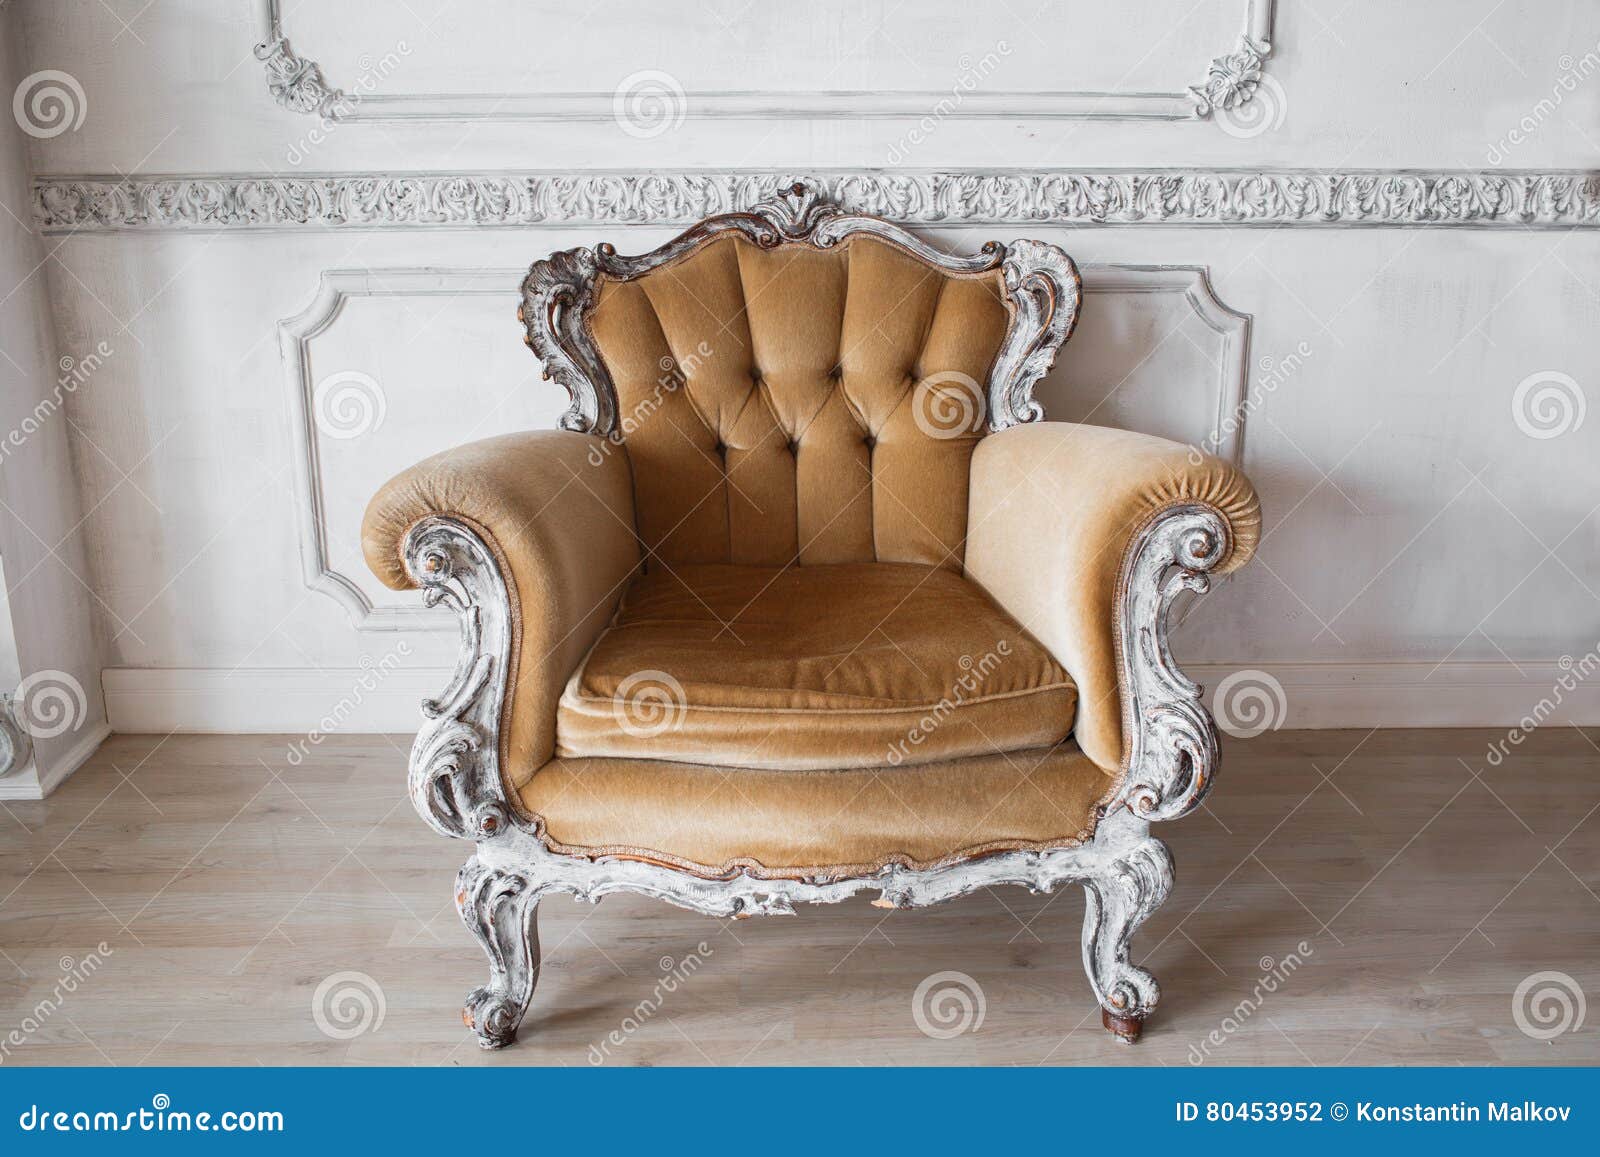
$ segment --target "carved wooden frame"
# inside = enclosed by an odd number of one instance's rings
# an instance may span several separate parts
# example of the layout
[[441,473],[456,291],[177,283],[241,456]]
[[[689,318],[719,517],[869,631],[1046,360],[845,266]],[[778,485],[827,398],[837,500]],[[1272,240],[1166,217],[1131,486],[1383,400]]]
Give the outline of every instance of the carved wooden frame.
[[1082,297],[1082,280],[1073,262],[1061,248],[1040,241],[988,242],[973,256],[943,254],[907,231],[879,217],[847,212],[799,181],[745,211],[711,216],[653,251],[639,256],[620,256],[610,244],[561,251],[533,264],[522,286],[523,303],[518,312],[528,344],[543,361],[546,376],[566,389],[572,403],[560,422],[563,428],[610,438],[616,433],[618,420],[616,389],[587,329],[587,318],[600,279],[631,280],[672,262],[722,236],[741,235],[764,249],[794,243],[828,250],[857,235],[872,236],[903,249],[925,263],[957,276],[1001,270],[1012,320],[985,384],[988,429],[997,430],[1044,416],[1031,394],[1076,324]]
[[[457,876],[456,907],[490,959],[490,983],[470,993],[463,1014],[485,1049],[510,1044],[531,1000],[539,969],[537,906],[544,896],[562,891],[592,902],[619,890],[648,895],[712,916],[792,914],[796,903],[835,903],[867,890],[883,908],[918,908],[1005,883],[1043,894],[1074,881],[1087,890],[1082,956],[1107,1029],[1132,1042],[1160,998],[1156,979],[1130,959],[1130,937],[1169,895],[1174,868],[1165,844],[1150,834],[1150,821],[1175,819],[1199,805],[1211,786],[1218,759],[1217,733],[1196,686],[1176,669],[1167,646],[1168,614],[1183,591],[1202,592],[1231,545],[1226,521],[1210,506],[1186,502],[1161,510],[1134,535],[1121,566],[1116,606],[1119,677],[1125,714],[1126,747],[1122,771],[1096,813],[1092,834],[1069,846],[986,854],[920,868],[893,862],[863,873],[772,877],[746,868],[715,878],[656,862],[552,851],[540,820],[523,818],[505,794],[499,740],[518,646],[514,593],[498,554],[471,523],[450,516],[427,517],[411,529],[402,545],[406,569],[430,606],[445,605],[457,613],[463,638],[458,665],[443,694],[422,704],[425,718],[410,756],[409,791],[416,810],[435,832],[476,842],[476,850]],[[988,385],[993,429],[1041,417],[1030,395],[1075,322],[1081,288],[1067,254],[1043,243],[990,244],[974,257],[947,257],[881,219],[846,215],[798,187],[747,212],[712,218],[645,257],[623,258],[609,248],[572,250],[535,264],[526,282],[523,313],[530,342],[572,397],[568,428],[609,434],[617,418],[614,394],[582,322],[596,276],[634,276],[713,236],[735,229],[762,245],[801,242],[826,247],[860,231],[900,244],[940,267],[965,272],[1002,268],[1014,320]]]

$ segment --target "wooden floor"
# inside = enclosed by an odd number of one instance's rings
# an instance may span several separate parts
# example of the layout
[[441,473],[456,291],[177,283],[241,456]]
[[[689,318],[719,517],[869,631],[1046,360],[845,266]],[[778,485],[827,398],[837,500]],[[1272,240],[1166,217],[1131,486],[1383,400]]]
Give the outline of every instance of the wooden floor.
[[[117,736],[46,803],[6,805],[0,817],[0,1051],[6,1064],[1128,1064],[1600,1064],[1600,731],[1540,730],[1497,767],[1485,755],[1500,731],[1285,732],[1230,744],[1208,810],[1162,830],[1178,860],[1178,888],[1134,946],[1163,984],[1163,1004],[1137,1047],[1118,1046],[1103,1031],[1079,961],[1080,889],[1042,898],[1015,890],[984,892],[935,910],[884,913],[861,900],[781,919],[722,922],[626,895],[594,907],[557,896],[542,908],[545,970],[520,1042],[503,1053],[481,1054],[456,1017],[462,996],[487,970],[449,902],[454,871],[468,849],[427,832],[403,798],[404,738],[332,737],[294,766],[286,737]],[[1563,972],[1596,1001],[1581,1028],[1541,1041],[1518,1027],[1512,995],[1528,976]],[[943,971],[970,977],[973,1029],[944,1039],[922,1032],[912,1005],[919,983]],[[959,1014],[953,990],[939,1006]]]

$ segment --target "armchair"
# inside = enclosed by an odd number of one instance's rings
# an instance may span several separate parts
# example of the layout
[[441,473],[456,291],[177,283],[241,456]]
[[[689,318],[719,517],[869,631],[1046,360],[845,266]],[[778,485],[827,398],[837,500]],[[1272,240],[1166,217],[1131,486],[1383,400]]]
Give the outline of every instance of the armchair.
[[425,823],[477,847],[457,877],[456,906],[490,959],[490,983],[470,993],[464,1014],[484,1048],[512,1042],[538,980],[537,904],[554,891],[594,900],[627,889],[719,917],[791,913],[796,902],[837,902],[867,890],[883,908],[924,906],[1002,883],[1046,892],[1071,881],[1086,887],[1083,959],[1107,1029],[1132,1042],[1159,999],[1155,979],[1129,959],[1130,937],[1169,894],[1174,865],[1148,825],[1190,812],[1209,790],[1219,758],[1213,722],[1166,649],[1166,615],[1176,596],[1246,562],[1259,536],[1260,511],[1248,480],[1228,464],[1143,434],[1044,421],[1031,391],[1075,326],[1081,294],[1076,267],[1058,247],[1026,240],[950,257],[882,219],[846,213],[798,185],[747,211],[710,218],[646,256],[624,257],[607,245],[558,253],[531,267],[520,313],[531,347],[572,399],[560,430],[493,438],[430,457],[384,486],[366,512],[363,549],[380,580],[456,610],[463,634],[460,664],[442,695],[428,702],[410,760],[409,793]]

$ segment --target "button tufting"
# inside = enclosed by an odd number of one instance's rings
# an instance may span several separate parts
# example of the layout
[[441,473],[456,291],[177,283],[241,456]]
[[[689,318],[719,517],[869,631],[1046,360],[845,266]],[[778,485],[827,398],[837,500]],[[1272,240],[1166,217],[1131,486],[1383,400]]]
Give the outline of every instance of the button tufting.
[[864,437],[863,442],[866,447],[870,450],[875,448],[877,440],[875,436],[869,434]]
[[728,449],[727,445],[719,440],[714,446],[714,452],[720,456],[726,456]]
[[800,443],[796,440],[791,439],[787,444],[789,452],[793,455],[797,455]]

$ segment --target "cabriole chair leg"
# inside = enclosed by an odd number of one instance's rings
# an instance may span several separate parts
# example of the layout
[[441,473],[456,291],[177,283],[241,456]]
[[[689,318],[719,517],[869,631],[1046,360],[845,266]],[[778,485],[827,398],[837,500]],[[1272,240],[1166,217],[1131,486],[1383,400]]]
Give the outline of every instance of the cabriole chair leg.
[[527,876],[484,866],[475,855],[459,871],[455,900],[464,923],[484,949],[490,963],[490,983],[469,993],[463,1011],[463,1020],[476,1034],[480,1048],[501,1049],[514,1041],[535,989],[540,965],[537,914],[540,891]]
[[1166,899],[1174,881],[1172,858],[1163,842],[1146,834],[1084,882],[1086,901],[1083,948],[1086,971],[1102,1007],[1102,1024],[1124,1044],[1137,1041],[1144,1023],[1159,1001],[1160,989],[1152,973],[1128,961],[1131,936]]

